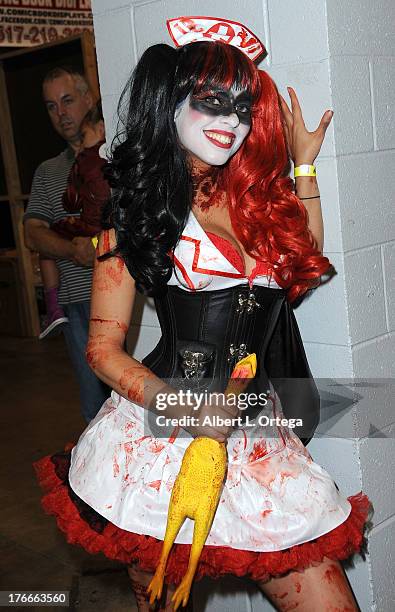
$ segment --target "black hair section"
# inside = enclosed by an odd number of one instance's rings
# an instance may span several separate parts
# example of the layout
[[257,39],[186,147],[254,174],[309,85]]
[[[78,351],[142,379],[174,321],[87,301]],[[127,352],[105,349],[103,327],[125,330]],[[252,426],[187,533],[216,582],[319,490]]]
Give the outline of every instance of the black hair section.
[[236,49],[221,43],[201,42],[187,45],[176,50],[165,44],[154,45],[144,52],[122,94],[118,108],[119,121],[118,132],[112,144],[112,155],[106,169],[106,175],[112,188],[112,195],[104,212],[104,227],[115,227],[117,246],[110,253],[102,255],[99,260],[117,254],[122,256],[131,275],[135,281],[137,290],[146,295],[158,295],[165,291],[173,269],[172,252],[179,240],[188,218],[192,203],[192,188],[191,169],[186,152],[179,143],[174,118],[177,107],[189,94],[219,84],[229,88],[233,86],[249,90],[252,70],[250,61]]

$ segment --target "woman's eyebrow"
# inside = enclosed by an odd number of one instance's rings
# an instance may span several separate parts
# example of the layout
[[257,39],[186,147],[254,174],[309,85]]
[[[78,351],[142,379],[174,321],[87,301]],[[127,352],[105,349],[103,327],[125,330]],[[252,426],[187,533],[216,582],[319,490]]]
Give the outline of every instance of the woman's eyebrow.
[[250,102],[252,101],[252,97],[251,94],[248,93],[248,91],[242,91],[234,96],[234,100],[237,102]]
[[230,89],[224,89],[220,87],[214,87],[208,86],[195,94],[194,93],[195,97],[210,95],[217,95],[226,98],[231,101],[251,101],[252,97],[250,93],[245,90],[238,92],[237,91],[235,95]]

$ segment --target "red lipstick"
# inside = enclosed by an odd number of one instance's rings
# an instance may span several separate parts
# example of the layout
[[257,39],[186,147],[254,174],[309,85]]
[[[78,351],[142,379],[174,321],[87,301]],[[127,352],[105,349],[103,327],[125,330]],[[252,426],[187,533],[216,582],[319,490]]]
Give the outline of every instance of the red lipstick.
[[[211,142],[220,148],[229,149],[232,147],[235,138],[235,134],[226,131],[220,130],[203,130],[206,137]],[[222,142],[209,134],[218,134],[219,136],[223,136],[230,140],[230,142]]]

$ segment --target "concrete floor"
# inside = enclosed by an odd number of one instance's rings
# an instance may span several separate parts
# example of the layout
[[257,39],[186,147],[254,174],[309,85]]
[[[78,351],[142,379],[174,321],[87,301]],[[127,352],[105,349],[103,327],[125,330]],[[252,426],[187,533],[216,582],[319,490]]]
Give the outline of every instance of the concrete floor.
[[[76,441],[85,426],[79,411],[78,391],[65,349],[62,337],[40,342],[32,339],[0,337],[1,402],[0,425],[2,436],[0,474],[0,590],[70,590],[70,610],[78,609],[84,612],[103,610],[118,612],[137,610],[124,566],[110,561],[103,556],[91,556],[79,547],[68,545],[56,526],[54,517],[45,515],[40,506],[41,493],[34,476],[32,462],[45,455],[63,449],[67,441]],[[66,608],[48,606],[41,609],[54,611]],[[20,606],[11,609],[27,609]]]

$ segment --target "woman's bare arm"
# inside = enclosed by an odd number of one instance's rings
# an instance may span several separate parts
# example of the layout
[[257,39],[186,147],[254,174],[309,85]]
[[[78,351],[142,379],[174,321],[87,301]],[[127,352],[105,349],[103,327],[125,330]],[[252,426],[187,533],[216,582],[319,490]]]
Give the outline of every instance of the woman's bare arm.
[[[308,214],[308,226],[314,237],[317,243],[318,249],[322,254],[324,243],[324,229],[321,206],[321,201],[319,197],[314,199],[302,200]],[[295,181],[296,187],[296,193],[299,198],[312,198],[312,197],[320,194],[316,177],[306,177],[296,177]]]
[[[291,110],[284,98],[280,94],[280,101],[284,119],[283,126],[289,154],[294,163],[295,167],[304,164],[312,165],[320,151],[327,129],[333,117],[333,111],[329,110],[325,111],[316,130],[310,132],[306,129],[301,108],[295,90],[291,87],[287,87],[291,102]],[[308,225],[317,243],[318,250],[322,253],[324,240],[324,232],[320,200],[316,198],[302,201],[308,213]],[[319,194],[316,177],[296,177],[296,192],[299,198],[309,198]]]
[[[124,397],[147,408],[152,407],[153,400],[158,392],[165,392],[165,384],[141,363],[126,353],[124,346],[126,335],[129,328],[135,296],[135,284],[122,258],[116,256],[103,261],[96,260],[93,279],[89,336],[86,354],[88,362],[98,377]],[[104,230],[100,236],[97,250],[99,256],[115,246],[115,237],[114,230]]]
[[[168,385],[142,364],[125,352],[124,347],[126,335],[129,328],[135,296],[135,283],[122,259],[118,257],[112,257],[103,261],[96,261],[93,280],[89,337],[86,354],[88,362],[98,377],[125,398],[153,411],[157,412],[155,399],[158,393],[167,394],[176,392]],[[224,442],[233,430],[232,426],[215,424],[205,426],[193,425],[184,427],[193,435],[205,435]],[[225,405],[212,407],[204,405],[200,408],[199,415],[203,424],[205,416],[216,414],[223,419],[234,418],[238,413],[238,408],[232,404],[223,403]],[[98,255],[105,253],[116,245],[114,230],[105,230],[100,236],[98,246]],[[193,406],[184,404],[168,405],[164,414],[168,418],[179,418],[192,413]]]

